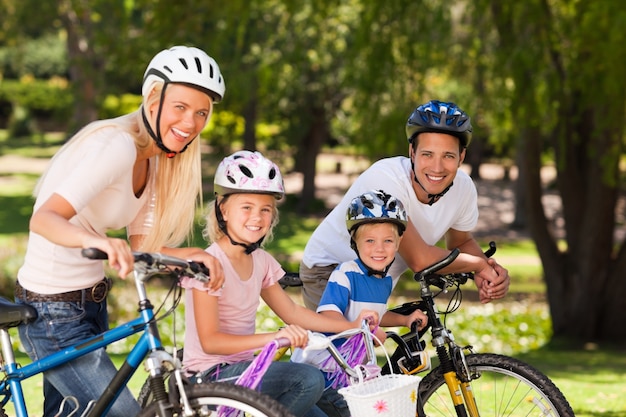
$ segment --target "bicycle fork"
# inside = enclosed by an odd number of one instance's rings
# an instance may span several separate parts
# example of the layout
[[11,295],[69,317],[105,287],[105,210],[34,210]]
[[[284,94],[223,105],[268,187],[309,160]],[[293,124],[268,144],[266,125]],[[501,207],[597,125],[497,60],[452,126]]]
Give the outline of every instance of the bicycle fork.
[[[480,416],[471,386],[470,377],[464,356],[460,350],[458,352],[460,355],[461,364],[454,364],[450,354],[444,346],[437,346],[437,352],[445,383],[448,388],[452,402],[458,417],[478,417]],[[463,372],[457,372],[456,367],[462,366],[465,368]],[[459,348],[451,343],[451,351]]]

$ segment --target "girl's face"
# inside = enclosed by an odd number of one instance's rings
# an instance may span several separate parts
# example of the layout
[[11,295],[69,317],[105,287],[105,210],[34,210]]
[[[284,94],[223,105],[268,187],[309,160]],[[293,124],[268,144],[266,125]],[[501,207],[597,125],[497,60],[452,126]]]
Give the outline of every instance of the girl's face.
[[[162,106],[160,122],[160,131],[162,140],[165,146],[172,151],[179,152],[200,133],[208,121],[212,105],[212,101],[208,95],[194,88],[179,84],[167,84],[164,98],[161,104]],[[157,100],[150,108],[150,116],[152,127],[156,126],[159,102]]]
[[398,232],[397,226],[391,223],[371,223],[360,226],[356,231],[354,238],[359,254],[361,261],[370,268],[377,271],[383,271],[393,260],[399,247],[400,239]]
[[236,241],[248,244],[252,244],[258,241],[268,233],[273,221],[276,201],[274,196],[266,194],[233,194],[229,196],[221,207],[223,217],[226,222],[228,231],[232,238]]
[[463,161],[465,155],[465,151],[461,152],[458,138],[447,134],[427,132],[418,135],[415,151],[410,144],[410,155],[414,164],[414,172],[420,184],[427,190],[425,192],[419,185],[414,183],[413,187],[419,200],[423,202],[428,202],[427,194],[439,194],[452,183],[456,175],[457,170]]

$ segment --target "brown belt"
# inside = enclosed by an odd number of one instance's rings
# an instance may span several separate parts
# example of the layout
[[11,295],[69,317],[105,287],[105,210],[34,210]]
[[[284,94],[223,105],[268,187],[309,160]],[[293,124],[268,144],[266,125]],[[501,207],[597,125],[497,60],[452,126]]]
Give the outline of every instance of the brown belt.
[[84,289],[61,293],[51,294],[42,294],[30,291],[22,287],[18,281],[16,281],[15,296],[25,301],[34,302],[79,302],[86,301],[100,303],[105,299],[112,286],[112,280],[109,278],[105,278],[92,287]]

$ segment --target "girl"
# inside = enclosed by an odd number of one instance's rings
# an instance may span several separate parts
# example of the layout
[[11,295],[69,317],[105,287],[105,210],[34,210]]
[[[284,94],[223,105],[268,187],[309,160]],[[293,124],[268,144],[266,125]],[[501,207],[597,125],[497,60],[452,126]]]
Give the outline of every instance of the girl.
[[[212,243],[206,251],[221,261],[225,277],[224,288],[214,292],[191,280],[184,280],[182,284],[186,289],[186,329],[183,365],[195,382],[223,379],[234,379],[244,371],[253,358],[253,351],[278,338],[288,338],[292,346],[301,347],[307,343],[307,330],[337,332],[359,326],[363,317],[369,316],[378,317],[370,311],[365,311],[362,316],[352,322],[323,317],[293,302],[277,281],[286,273],[272,256],[260,248],[263,242],[271,238],[272,230],[278,219],[277,201],[284,195],[282,176],[277,166],[257,152],[240,151],[224,159],[218,167],[214,181],[216,199],[208,216],[205,235]],[[322,416],[326,415],[315,405],[324,391],[324,378],[319,370],[309,365],[286,362],[272,362],[261,383],[261,391],[283,403],[295,416]],[[255,320],[260,296],[287,326],[275,332],[260,334],[255,332]]]

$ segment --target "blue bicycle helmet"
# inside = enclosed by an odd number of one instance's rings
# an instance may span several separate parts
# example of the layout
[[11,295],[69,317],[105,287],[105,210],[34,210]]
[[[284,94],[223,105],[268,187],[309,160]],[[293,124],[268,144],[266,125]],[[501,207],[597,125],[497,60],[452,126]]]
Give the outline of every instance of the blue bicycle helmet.
[[405,209],[401,201],[381,190],[374,190],[362,194],[354,198],[349,205],[346,214],[346,226],[350,234],[363,224],[368,223],[376,223],[389,222],[397,225],[400,236],[406,230],[408,219]]
[[466,148],[470,143],[472,135],[472,127],[470,121],[470,117],[454,103],[432,100],[416,108],[410,116],[406,125],[406,133],[409,143],[413,143],[413,141],[418,134],[428,132],[443,133],[455,136],[459,139],[463,148]]

